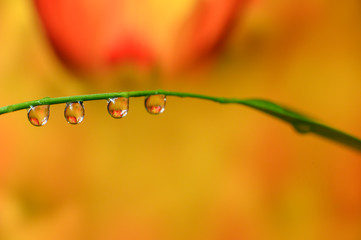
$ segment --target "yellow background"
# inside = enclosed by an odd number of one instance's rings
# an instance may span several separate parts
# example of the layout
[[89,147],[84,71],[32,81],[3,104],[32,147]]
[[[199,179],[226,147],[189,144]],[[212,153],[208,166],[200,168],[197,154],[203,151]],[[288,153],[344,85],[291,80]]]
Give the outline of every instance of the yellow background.
[[[107,115],[106,101],[85,102],[85,120],[76,127],[66,123],[63,115],[64,105],[52,105],[49,121],[43,128],[32,127],[26,117],[26,110],[0,116],[0,240],[27,239],[231,239],[361,239],[361,154],[313,135],[299,135],[288,125],[248,108],[232,105],[222,105],[201,100],[168,97],[165,112],[159,116],[152,116],[145,111],[143,99],[131,98],[129,113],[124,119],[116,120]],[[109,82],[98,79],[83,79],[67,70],[56,57],[44,34],[31,1],[21,0],[1,0],[0,5],[0,106],[41,98],[115,91],[157,89],[192,92],[218,96],[243,98],[254,97],[267,99],[290,106],[332,126],[361,137],[361,3],[357,0],[335,1],[318,0],[290,1],[285,0],[255,1],[248,6],[219,55],[204,66],[182,74],[153,79],[152,74],[130,66],[120,67],[118,77]],[[148,5],[158,11],[159,22],[163,23],[175,16],[161,7],[166,1],[157,0]],[[175,12],[185,13],[191,1],[178,0]],[[160,36],[167,37],[166,31],[159,26]]]

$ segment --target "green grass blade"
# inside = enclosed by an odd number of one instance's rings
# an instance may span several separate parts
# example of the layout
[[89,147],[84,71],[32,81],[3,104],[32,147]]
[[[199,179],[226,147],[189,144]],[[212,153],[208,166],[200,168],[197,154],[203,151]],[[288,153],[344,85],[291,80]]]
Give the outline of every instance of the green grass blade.
[[331,127],[313,120],[307,117],[289,109],[280,106],[276,104],[265,100],[258,100],[243,100],[239,103],[261,111],[284,121],[290,124],[300,133],[313,133],[333,141],[337,142],[361,152],[361,140],[353,136]]
[[224,104],[239,104],[247,106],[260,111],[277,118],[290,124],[294,127],[294,129],[300,133],[313,133],[361,152],[361,140],[353,136],[318,122],[310,118],[291,109],[287,108],[266,100],[256,99],[242,99],[230,98],[216,97],[198,94],[177,92],[158,90],[151,90],[147,91],[120,92],[114,93],[105,93],[85,95],[52,98],[48,97],[42,99],[15,104],[3,107],[0,107],[0,115],[3,114],[29,108],[32,106],[43,105],[51,105],[79,101],[88,101],[113,98],[116,97],[144,97],[156,94],[163,94],[169,96],[194,98],[207,100]]

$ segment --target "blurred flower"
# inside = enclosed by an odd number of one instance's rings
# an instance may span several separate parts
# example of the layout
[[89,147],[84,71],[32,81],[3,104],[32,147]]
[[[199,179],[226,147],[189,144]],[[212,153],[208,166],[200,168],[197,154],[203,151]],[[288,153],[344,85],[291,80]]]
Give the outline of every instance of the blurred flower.
[[189,67],[211,55],[225,38],[247,0],[194,0],[169,2],[164,0],[155,0],[149,1],[133,0],[34,0],[37,9],[48,36],[58,55],[66,65],[77,71],[94,72],[100,72],[112,69],[122,63],[129,62],[146,68],[157,65],[166,71],[177,71]]

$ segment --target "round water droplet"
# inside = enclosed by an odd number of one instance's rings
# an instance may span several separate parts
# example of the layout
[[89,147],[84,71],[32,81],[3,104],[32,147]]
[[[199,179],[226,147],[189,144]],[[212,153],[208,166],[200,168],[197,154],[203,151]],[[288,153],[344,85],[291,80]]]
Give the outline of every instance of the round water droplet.
[[64,111],[64,115],[66,119],[67,122],[71,124],[78,124],[82,122],[84,118],[85,112],[83,104],[81,101],[77,102],[67,103],[66,107]]
[[117,98],[109,99],[107,107],[109,114],[114,118],[122,118],[126,116],[128,112],[129,104],[129,99],[125,97],[121,97]]
[[312,130],[310,125],[306,123],[296,123],[293,125],[296,131],[303,134],[308,133]]
[[49,116],[49,105],[40,105],[33,107],[29,108],[27,115],[30,123],[35,126],[42,126],[46,124],[48,120]]
[[145,106],[147,111],[151,114],[152,114],[156,115],[161,113],[164,112],[166,103],[166,96],[164,95],[160,95],[160,94],[158,95],[152,95],[148,96],[145,100]]

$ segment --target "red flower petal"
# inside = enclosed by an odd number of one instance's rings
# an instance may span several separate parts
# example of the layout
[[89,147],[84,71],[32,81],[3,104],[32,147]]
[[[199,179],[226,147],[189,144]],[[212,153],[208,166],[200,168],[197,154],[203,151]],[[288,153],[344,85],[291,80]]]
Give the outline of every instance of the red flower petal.
[[[189,17],[186,17],[184,27],[180,29],[172,39],[178,42],[169,45],[177,46],[175,50],[165,54],[168,50],[159,46],[156,52],[151,40],[145,33],[151,37],[152,30],[147,28],[147,17],[142,15],[132,17],[143,23],[136,27],[128,18],[133,13],[125,8],[132,0],[34,0],[38,11],[48,36],[57,53],[66,64],[74,69],[93,72],[105,70],[126,61],[133,62],[139,65],[148,66],[160,61],[163,67],[181,68],[185,66],[190,65],[214,52],[225,37],[236,19],[246,0],[196,0],[195,8]],[[174,34],[173,29],[169,31],[169,35]],[[143,4],[138,3],[141,9]],[[172,4],[165,1],[164,4]],[[167,11],[166,5],[163,11]]]

